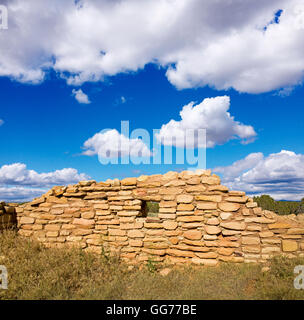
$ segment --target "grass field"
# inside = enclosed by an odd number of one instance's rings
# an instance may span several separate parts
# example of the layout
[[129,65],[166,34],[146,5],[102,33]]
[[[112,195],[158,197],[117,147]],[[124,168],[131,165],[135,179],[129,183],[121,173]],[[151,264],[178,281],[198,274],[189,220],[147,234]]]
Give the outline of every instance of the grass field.
[[269,272],[262,272],[262,266],[249,264],[222,264],[218,267],[199,267],[193,266],[173,267],[170,273],[164,276],[159,273],[165,266],[156,264],[151,261],[146,266],[130,268],[116,258],[111,258],[106,255],[96,256],[77,249],[47,249],[37,242],[18,237],[13,231],[5,231],[0,236],[0,265],[5,265],[8,271],[8,290],[0,290],[0,299],[120,299],[181,299],[185,300],[190,299],[200,300],[209,299],[304,299],[304,290],[297,290],[292,286],[295,276],[293,272],[295,265],[304,265],[304,258],[294,259],[278,258],[271,260]]

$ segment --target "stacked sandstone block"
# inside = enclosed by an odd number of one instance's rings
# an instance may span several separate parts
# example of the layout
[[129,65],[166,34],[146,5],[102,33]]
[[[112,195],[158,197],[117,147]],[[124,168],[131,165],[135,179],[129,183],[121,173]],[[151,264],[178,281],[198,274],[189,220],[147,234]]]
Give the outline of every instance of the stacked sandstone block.
[[[304,223],[296,217],[281,217],[272,212],[263,210],[250,198],[240,191],[230,191],[220,184],[220,178],[207,170],[196,170],[198,171],[170,172],[163,175],[141,176],[137,178],[116,179],[103,182],[83,181],[76,185],[64,187],[55,187],[40,198],[17,208],[19,232],[21,236],[32,237],[49,246],[59,247],[76,245],[86,250],[100,253],[104,250],[114,254],[131,263],[143,262],[149,259],[174,263],[191,263],[215,266],[221,261],[240,262],[264,262],[275,254],[282,254],[292,257],[304,254]],[[159,202],[159,212],[156,218],[144,217],[143,209],[146,200]]]

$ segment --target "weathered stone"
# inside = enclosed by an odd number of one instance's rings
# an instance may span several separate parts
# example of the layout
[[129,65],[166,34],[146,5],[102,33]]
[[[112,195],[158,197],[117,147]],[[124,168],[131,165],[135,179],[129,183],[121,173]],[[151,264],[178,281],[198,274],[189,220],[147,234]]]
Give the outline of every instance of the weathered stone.
[[258,237],[242,237],[242,244],[247,245],[255,245],[260,244],[260,238]]
[[143,245],[143,241],[135,239],[130,239],[129,241],[129,245],[133,247],[142,247]]
[[285,252],[290,252],[297,251],[298,247],[298,245],[296,241],[288,240],[282,240],[282,250]]
[[197,230],[190,230],[183,233],[184,237],[190,240],[200,240],[202,237],[202,232]]
[[191,204],[180,204],[177,206],[177,210],[180,211],[190,211],[194,210],[194,206]]
[[263,247],[262,249],[262,253],[266,254],[271,253],[273,253],[280,252],[280,248],[278,247],[273,246],[271,247]]
[[292,235],[304,235],[304,228],[289,228],[291,229],[287,230],[287,234]]
[[232,215],[232,213],[226,212],[222,212],[220,213],[220,217],[222,220],[226,220],[229,219]]
[[166,219],[175,220],[176,218],[176,214],[168,213],[159,213],[158,216],[160,219]]
[[198,177],[193,177],[191,178],[186,180],[186,183],[190,185],[196,185],[200,184],[200,180],[202,180]]
[[184,191],[183,190],[182,188],[168,187],[166,188],[162,188],[159,190],[159,194],[164,195],[175,195],[180,194]]
[[217,209],[217,203],[213,202],[198,202],[197,205],[197,209],[202,210],[213,210]]
[[163,224],[161,223],[157,223],[151,222],[147,223],[149,222],[145,222],[144,225],[145,228],[158,229],[159,229],[163,228]]
[[177,198],[177,202],[180,203],[191,203],[193,200],[193,196],[191,195],[178,195]]
[[261,238],[268,238],[273,237],[274,233],[270,231],[262,231],[264,232],[260,232],[259,234]]
[[186,184],[187,183],[181,180],[171,180],[173,181],[169,181],[169,182],[163,185],[166,187],[170,187],[185,186]]
[[204,176],[201,178],[201,182],[202,184],[215,185],[219,185],[220,183],[220,178],[218,176],[214,177],[215,176],[208,177]]
[[115,229],[109,229],[108,231],[110,236],[124,236],[126,235],[126,231],[125,230]]
[[144,237],[144,233],[142,231],[138,230],[130,230],[128,233],[128,237],[133,238],[142,238]]
[[229,188],[228,190],[228,187],[220,185],[212,185],[210,186],[209,186],[208,190],[211,191],[217,191],[224,192],[228,192]]
[[240,204],[236,203],[224,202],[220,202],[218,205],[220,210],[226,212],[234,212],[240,209]]
[[216,259],[218,257],[218,253],[214,252],[196,252],[195,255],[202,259]]
[[189,251],[185,251],[176,249],[170,249],[172,248],[168,249],[167,248],[166,253],[169,255],[177,256],[182,257],[194,257],[194,252]]
[[81,215],[82,218],[86,219],[90,219],[94,218],[95,214],[93,211],[89,211],[91,212],[83,212]]
[[270,229],[281,229],[290,228],[291,226],[291,225],[287,223],[277,222],[278,223],[269,224],[268,227]]
[[126,178],[122,180],[121,181],[121,185],[126,186],[136,185],[137,181],[137,178]]
[[163,225],[166,230],[174,230],[176,229],[178,225],[177,222],[173,221],[165,221],[164,220]]
[[247,217],[249,218],[245,218],[245,222],[248,223],[254,222],[255,223],[267,224],[271,224],[275,222],[275,220],[274,219],[270,219],[263,217],[255,217],[251,218]]
[[258,225],[248,225],[247,228],[248,231],[260,231],[258,232],[262,231],[262,227]]
[[219,219],[214,217],[215,218],[211,218],[206,221],[207,226],[208,225],[211,225],[216,226],[220,224],[220,223]]
[[198,216],[188,215],[190,216],[186,215],[182,215],[184,216],[178,216],[176,220],[178,221],[176,222],[200,222],[204,220],[204,218],[205,217],[201,216],[196,215]]
[[176,207],[177,206],[177,202],[173,201],[162,201],[159,203],[159,207],[162,208]]
[[195,195],[195,200],[200,201],[217,202],[221,202],[222,198],[222,196],[220,195],[197,195],[196,197]]
[[21,217],[20,222],[21,226],[23,224],[33,224],[35,221],[35,219],[31,217]]
[[221,233],[221,229],[219,227],[215,226],[206,226],[205,229],[208,234],[212,235],[216,235]]
[[72,223],[76,225],[84,226],[89,228],[93,228],[95,223],[95,221],[91,219],[75,218]]
[[213,235],[205,234],[203,237],[203,239],[208,241],[213,240],[217,240],[218,239],[217,235]]
[[240,231],[245,230],[246,226],[247,225],[243,222],[223,222],[219,225],[222,227],[226,229],[228,229]]
[[207,266],[216,266],[218,263],[218,261],[214,259],[203,259],[195,257],[194,257],[191,259],[192,263],[197,264],[201,264]]
[[195,194],[204,192],[206,189],[206,187],[200,184],[201,185],[194,185],[188,186],[185,188],[186,192]]
[[254,208],[258,206],[256,202],[247,202],[246,205],[247,208]]
[[174,207],[168,207],[166,208],[159,208],[159,212],[162,213],[175,213],[177,209]]
[[231,253],[233,253],[235,249],[231,248],[224,248],[222,247],[218,249],[218,254],[226,256],[229,256],[233,254]]

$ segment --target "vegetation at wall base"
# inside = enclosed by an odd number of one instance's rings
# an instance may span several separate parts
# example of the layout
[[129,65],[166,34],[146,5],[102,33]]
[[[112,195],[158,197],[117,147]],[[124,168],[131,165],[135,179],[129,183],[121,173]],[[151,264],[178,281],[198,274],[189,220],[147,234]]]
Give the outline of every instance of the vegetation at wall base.
[[[118,299],[131,300],[184,299],[204,300],[213,299],[304,299],[304,290],[296,290],[293,286],[295,275],[293,271],[296,265],[304,265],[304,258],[289,259],[281,257],[274,258],[269,262],[269,271],[263,271],[263,265],[255,264],[236,264],[222,263],[217,267],[211,267],[187,265],[179,266],[165,266],[160,263],[155,264],[151,262],[145,265],[131,267],[114,257],[109,257],[102,254],[98,256],[75,248],[46,248],[40,243],[17,236],[14,231],[5,231],[0,234],[0,264],[5,265],[8,271],[8,290],[0,290],[0,299],[90,299],[113,300]],[[168,274],[162,275],[160,271],[166,267],[172,269]]]

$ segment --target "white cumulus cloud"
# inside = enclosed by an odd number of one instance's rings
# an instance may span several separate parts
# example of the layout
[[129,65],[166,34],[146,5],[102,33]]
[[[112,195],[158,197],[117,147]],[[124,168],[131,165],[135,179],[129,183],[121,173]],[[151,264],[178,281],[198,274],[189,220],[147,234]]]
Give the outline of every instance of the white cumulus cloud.
[[116,129],[108,130],[102,132],[96,133],[93,137],[89,138],[84,144],[84,150],[83,154],[88,156],[97,155],[103,158],[118,158],[126,156],[143,157],[147,157],[151,156],[151,152],[145,143],[141,139],[137,138],[132,139],[127,137],[120,133]]
[[[46,0],[42,1],[30,0],[11,0],[5,1],[9,14],[9,29],[1,31],[0,58],[0,76],[7,76],[21,82],[39,83],[44,80],[46,73],[50,70],[54,70],[70,84],[77,85],[87,81],[101,81],[108,76],[113,76],[122,72],[137,71],[149,63],[155,63],[167,69],[167,79],[179,89],[208,85],[217,89],[233,88],[241,92],[257,93],[292,87],[302,83],[304,66],[304,10],[300,0],[223,0],[219,1],[209,0],[112,0],[84,0],[80,1],[68,0]],[[283,10],[279,18],[273,19],[279,10]]]
[[43,188],[39,188],[19,187],[4,187],[0,186],[0,201],[13,202],[25,202],[33,200],[35,198],[39,197],[43,194],[48,191],[47,189]]
[[73,95],[78,102],[82,104],[90,104],[91,102],[88,97],[88,95],[84,93],[81,89],[75,90],[77,89],[73,89],[72,92]]
[[4,122],[1,118],[0,121],[0,126],[4,124]]
[[33,195],[35,196],[39,196],[52,186],[57,185],[66,185],[76,183],[82,180],[86,180],[90,178],[87,174],[79,173],[75,168],[67,168],[45,173],[37,173],[36,171],[27,169],[26,165],[22,163],[12,163],[14,164],[4,165],[0,168],[0,200],[9,201],[31,200]]
[[194,148],[199,146],[198,135],[199,136],[205,132],[199,132],[200,129],[206,129],[206,139],[207,147],[213,147],[216,145],[223,144],[232,139],[239,138],[244,143],[250,142],[254,140],[256,133],[253,127],[249,125],[245,125],[237,121],[235,121],[228,111],[230,107],[230,98],[227,96],[221,96],[213,98],[205,98],[199,105],[192,102],[183,107],[180,113],[181,121],[171,120],[162,126],[159,133],[156,134],[156,138],[165,145],[173,145],[180,147]]
[[290,151],[282,150],[281,152],[268,155],[270,156],[265,156],[261,153],[252,153],[245,158],[235,162],[230,166],[214,168],[212,171],[223,174],[223,183],[233,189],[245,191],[251,195],[269,194],[274,198],[278,200],[282,199],[287,200],[299,200],[304,197],[304,155]]

